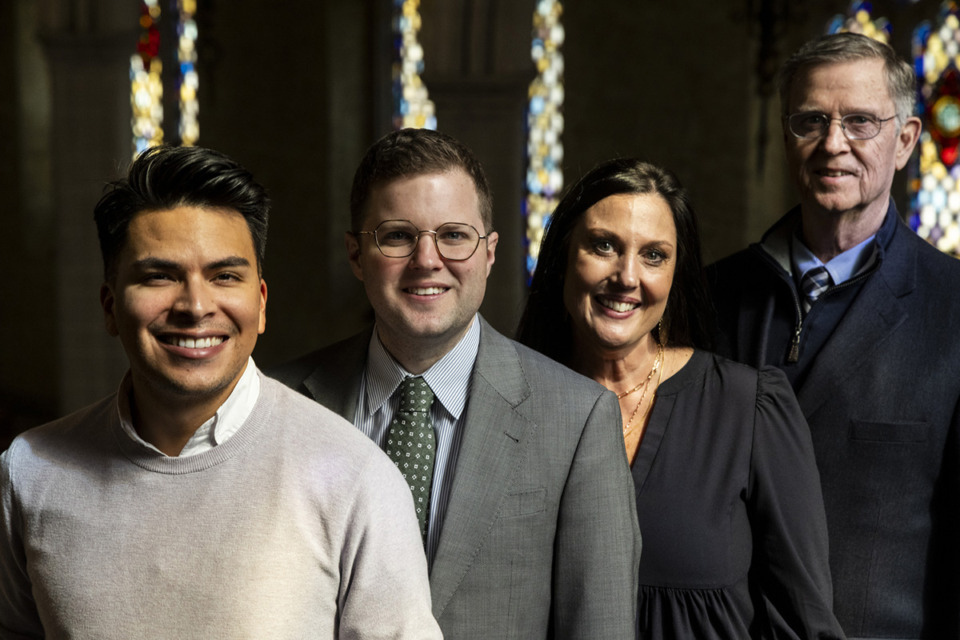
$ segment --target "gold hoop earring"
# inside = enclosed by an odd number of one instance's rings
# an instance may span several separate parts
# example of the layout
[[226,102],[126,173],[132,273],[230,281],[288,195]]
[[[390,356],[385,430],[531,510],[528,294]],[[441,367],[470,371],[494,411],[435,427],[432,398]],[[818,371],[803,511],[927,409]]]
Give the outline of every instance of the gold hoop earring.
[[666,345],[666,337],[665,333],[663,317],[658,321],[657,329],[658,339],[658,343],[661,348],[664,348]]

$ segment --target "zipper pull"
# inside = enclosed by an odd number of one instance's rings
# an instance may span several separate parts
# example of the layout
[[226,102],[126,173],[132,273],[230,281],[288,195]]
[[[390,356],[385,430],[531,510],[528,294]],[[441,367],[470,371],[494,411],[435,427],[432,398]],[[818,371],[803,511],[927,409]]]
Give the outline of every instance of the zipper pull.
[[787,360],[790,363],[796,363],[799,359],[800,337],[802,322],[797,324],[797,326],[790,348]]

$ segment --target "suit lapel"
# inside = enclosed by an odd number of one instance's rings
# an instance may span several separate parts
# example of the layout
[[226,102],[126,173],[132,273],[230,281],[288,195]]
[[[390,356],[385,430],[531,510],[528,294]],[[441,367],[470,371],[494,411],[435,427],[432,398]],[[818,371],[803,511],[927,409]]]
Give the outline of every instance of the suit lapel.
[[[796,391],[803,414],[809,418],[822,404],[833,396],[835,391],[848,377],[857,373],[873,359],[877,349],[881,349],[885,340],[906,320],[908,313],[908,296],[914,290],[916,275],[916,249],[903,241],[904,228],[899,228],[886,255],[891,264],[881,265],[876,272],[866,280],[861,291],[835,330],[816,357],[804,383]],[[900,246],[893,248],[899,242]]]
[[359,394],[361,377],[366,363],[367,350],[373,329],[362,332],[344,342],[331,346],[323,352],[323,361],[339,363],[336,367],[324,366],[317,368],[303,381],[303,385],[314,399],[350,422],[354,421]]
[[514,346],[481,318],[481,336],[476,365],[471,380],[470,393],[463,425],[464,431],[449,503],[430,577],[434,614],[439,618],[473,560],[487,533],[494,523],[515,471],[522,462],[523,441],[531,422],[514,410],[529,394],[529,389]]

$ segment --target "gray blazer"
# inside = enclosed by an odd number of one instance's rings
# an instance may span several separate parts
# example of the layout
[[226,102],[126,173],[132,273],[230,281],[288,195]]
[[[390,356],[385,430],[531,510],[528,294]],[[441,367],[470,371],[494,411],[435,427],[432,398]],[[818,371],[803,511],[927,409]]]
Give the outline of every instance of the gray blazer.
[[[619,409],[615,396],[592,381],[500,335],[483,318],[478,356],[471,382],[462,442],[448,509],[430,577],[433,611],[447,640],[471,638],[532,640],[537,638],[634,639],[637,602],[637,572],[641,547],[632,482],[622,443]],[[371,329],[349,339],[303,357],[268,374],[353,421]]]

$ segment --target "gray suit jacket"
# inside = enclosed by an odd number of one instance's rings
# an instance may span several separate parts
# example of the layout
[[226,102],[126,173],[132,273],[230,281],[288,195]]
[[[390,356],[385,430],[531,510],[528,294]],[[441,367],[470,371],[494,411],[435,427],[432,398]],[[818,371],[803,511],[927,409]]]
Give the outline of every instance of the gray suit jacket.
[[[640,540],[633,489],[621,437],[619,409],[614,395],[595,383],[499,334],[482,319],[481,339],[466,411],[463,438],[448,509],[430,577],[434,613],[447,640],[471,638],[532,640],[537,638],[634,639]],[[267,373],[353,421],[371,331],[367,331]]]

